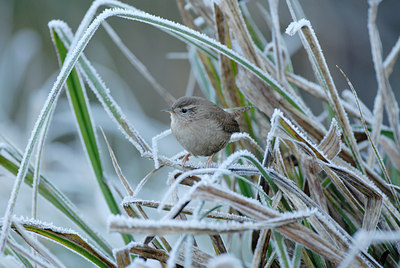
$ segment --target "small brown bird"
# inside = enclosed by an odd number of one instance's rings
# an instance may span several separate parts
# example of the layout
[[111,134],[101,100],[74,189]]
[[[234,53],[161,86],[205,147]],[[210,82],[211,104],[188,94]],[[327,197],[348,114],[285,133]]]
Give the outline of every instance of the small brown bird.
[[170,109],[162,110],[170,113],[171,119],[171,127],[172,133],[176,140],[189,152],[182,160],[182,169],[190,155],[199,156],[209,156],[205,167],[209,167],[215,153],[216,153],[225,147],[229,141],[232,133],[241,131],[235,118],[245,111],[249,110],[252,107],[244,107],[232,113],[227,112],[215,104],[208,100],[200,97],[181,97],[174,103]]

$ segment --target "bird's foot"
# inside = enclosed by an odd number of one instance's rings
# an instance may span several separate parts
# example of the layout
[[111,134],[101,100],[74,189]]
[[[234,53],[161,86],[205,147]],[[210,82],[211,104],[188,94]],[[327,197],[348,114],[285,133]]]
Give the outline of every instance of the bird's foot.
[[213,158],[215,154],[212,154],[208,159],[206,163],[205,168],[209,168],[211,165]]
[[186,154],[184,158],[182,160],[182,170],[184,173],[185,169],[185,164],[188,160],[191,154],[189,153],[187,154]]

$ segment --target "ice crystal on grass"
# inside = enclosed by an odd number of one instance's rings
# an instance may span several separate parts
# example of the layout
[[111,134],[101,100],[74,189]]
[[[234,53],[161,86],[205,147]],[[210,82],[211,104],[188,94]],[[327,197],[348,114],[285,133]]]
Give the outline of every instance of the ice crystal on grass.
[[93,19],[99,7],[102,6],[106,5],[111,6],[117,6],[123,8],[132,10],[136,10],[137,9],[133,7],[122,2],[113,0],[95,0],[85,14],[85,15],[78,27],[78,30],[76,31],[76,35],[72,43],[72,47],[75,47],[79,40],[83,35],[86,29],[89,27],[90,23]]
[[[166,192],[161,200],[160,204],[158,208],[158,211],[161,212],[161,211],[164,207],[166,203],[168,198],[171,198],[172,194],[176,189],[176,188],[182,180],[186,177],[199,173],[199,171],[195,170],[193,171],[192,171],[184,173],[178,177],[174,183],[170,186],[167,192]],[[196,186],[194,186],[186,193],[185,197],[181,199],[178,203],[181,205],[183,204],[182,199],[189,200],[191,195],[195,190]]]
[[126,267],[129,268],[162,268],[162,266],[158,261],[150,259],[145,260],[140,258],[135,258],[131,264]]
[[185,240],[187,236],[186,235],[182,235],[175,243],[172,250],[170,251],[170,255],[168,260],[167,263],[167,268],[174,268],[177,261],[179,257],[180,250],[183,245]]
[[167,183],[170,185],[168,190],[164,195],[162,199],[159,207],[158,210],[161,211],[167,199],[171,197],[173,192],[174,192],[180,183],[186,178],[191,177],[189,176],[204,175],[200,177],[202,178],[202,180],[209,178],[209,176],[205,175],[209,172],[214,172],[218,170],[219,169],[210,168],[206,168],[208,169],[197,169],[185,172],[180,175],[176,178],[175,177],[179,172],[178,170],[171,172],[168,177]]
[[310,22],[307,20],[303,18],[299,20],[294,22],[291,22],[287,28],[286,27],[285,33],[289,35],[293,35],[303,27],[305,26],[310,27]]
[[143,245],[143,244],[133,241],[132,241],[127,244],[123,246],[118,248],[114,248],[113,251],[113,255],[115,259],[117,253],[121,251],[124,251],[129,250],[133,247],[137,245]]
[[168,129],[157,135],[152,138],[152,145],[153,157],[155,168],[156,169],[158,169],[160,166],[158,158],[158,141],[171,134],[171,129]]
[[339,266],[340,268],[349,267],[354,260],[355,257],[361,252],[367,249],[369,245],[373,244],[377,244],[391,242],[400,242],[400,233],[392,231],[369,231],[360,230],[354,235],[354,239],[352,244],[347,253],[345,259],[341,262]]
[[[96,70],[87,59],[83,54],[78,64],[84,71],[82,72],[89,86],[95,94],[100,102],[103,106],[109,115],[118,126],[127,139],[135,146],[142,156],[148,156],[146,148],[150,148],[143,139],[131,124],[127,121],[126,117],[111,95],[110,94],[110,89],[106,86],[104,82]],[[61,21],[49,22],[49,27],[54,27],[53,29],[59,31],[59,36],[64,36],[64,34],[70,37],[73,35],[70,29],[66,24]],[[71,40],[67,40],[66,43],[68,44]],[[69,47],[68,45],[65,46]]]
[[234,133],[231,135],[230,142],[235,142],[241,140],[247,140],[256,148],[261,152],[263,152],[263,150],[258,144],[248,133],[244,132],[239,132],[241,133]]
[[210,268],[235,268],[242,268],[243,266],[239,260],[232,255],[228,254],[221,254],[209,260],[208,264],[206,265]]
[[242,158],[248,161],[245,157],[249,157],[255,159],[253,160],[258,161],[253,154],[246,150],[240,150],[242,151],[238,151],[230,155],[227,159],[222,162],[214,174],[211,179],[211,181],[215,182],[221,175],[225,173],[228,168],[232,163],[240,158]]
[[25,224],[34,226],[41,229],[49,229],[54,231],[55,232],[65,234],[69,233],[70,234],[78,234],[77,232],[70,228],[66,228],[58,227],[51,223],[44,222],[34,218],[29,218],[22,216],[18,216],[20,217],[13,217],[13,220],[22,225]]
[[317,210],[313,209],[309,210],[281,213],[282,214],[277,213],[275,218],[262,221],[246,221],[242,222],[232,221],[208,222],[194,219],[185,221],[168,219],[158,220],[142,219],[132,218],[120,215],[110,215],[108,221],[108,226],[109,230],[125,233],[138,233],[158,235],[158,236],[170,234],[181,234],[185,233],[190,234],[217,234],[235,232],[241,232],[249,230],[259,230],[280,227],[314,215]]
[[[308,152],[315,155],[315,157],[326,162],[330,162],[324,151],[320,150],[318,146],[312,141],[310,139],[306,134],[306,132],[297,125],[295,125],[286,117],[284,115],[279,109],[275,109],[273,115],[271,119],[271,129],[268,135],[267,142],[268,146],[270,146],[272,139],[276,137],[279,137],[283,139],[287,139],[293,142],[298,144],[302,144],[304,149]],[[294,136],[293,131],[295,134]]]

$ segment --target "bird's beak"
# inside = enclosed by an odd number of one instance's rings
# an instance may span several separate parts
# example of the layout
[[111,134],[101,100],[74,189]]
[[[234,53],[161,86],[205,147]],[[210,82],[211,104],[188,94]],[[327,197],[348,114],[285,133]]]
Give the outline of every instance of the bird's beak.
[[161,110],[161,111],[170,113],[174,113],[174,111],[170,108],[166,109]]

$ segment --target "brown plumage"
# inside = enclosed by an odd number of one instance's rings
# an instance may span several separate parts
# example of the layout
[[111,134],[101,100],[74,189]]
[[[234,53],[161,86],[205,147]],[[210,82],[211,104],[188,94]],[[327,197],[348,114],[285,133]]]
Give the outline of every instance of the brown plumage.
[[229,141],[232,133],[240,132],[240,128],[235,118],[236,117],[251,107],[244,107],[232,113],[227,112],[215,104],[206,99],[199,97],[181,97],[174,103],[170,109],[164,111],[171,113],[171,127],[172,133],[177,140],[189,153],[183,160],[182,166],[186,162],[190,154],[197,156],[210,156],[206,166],[210,165],[213,155],[225,147]]

